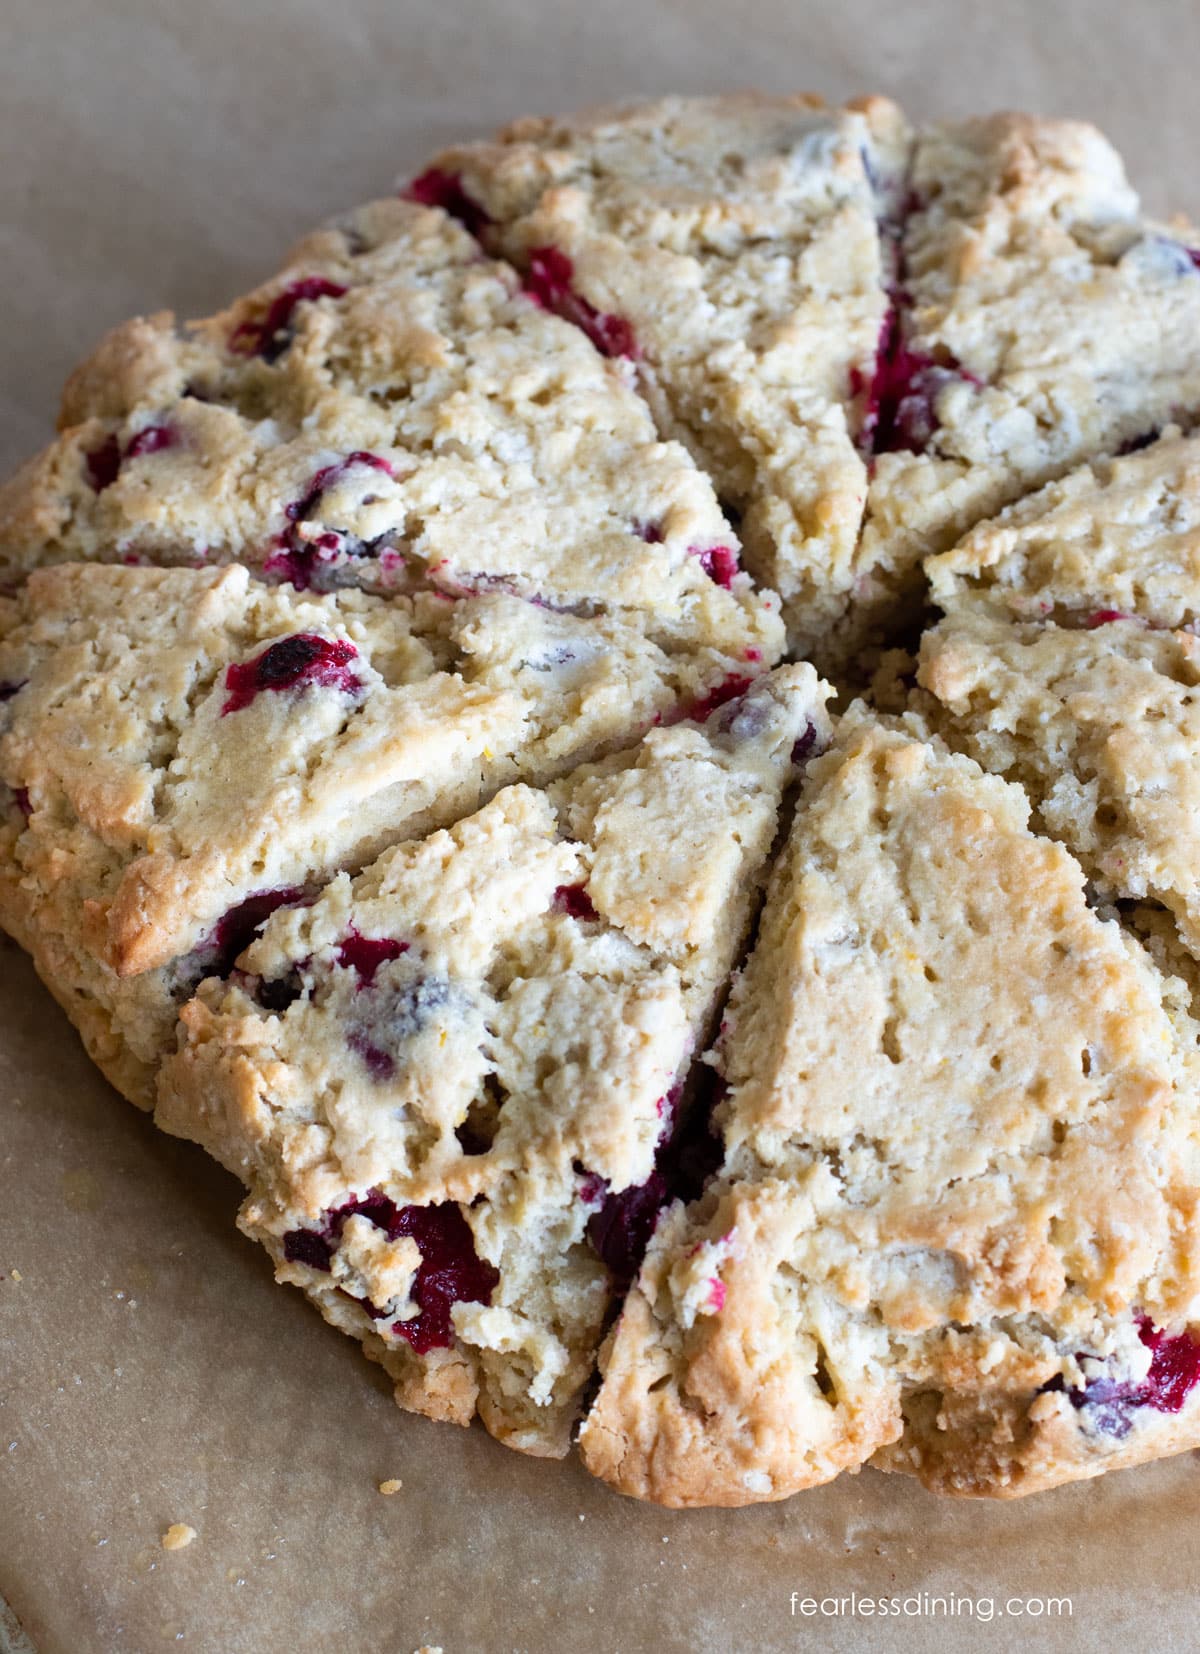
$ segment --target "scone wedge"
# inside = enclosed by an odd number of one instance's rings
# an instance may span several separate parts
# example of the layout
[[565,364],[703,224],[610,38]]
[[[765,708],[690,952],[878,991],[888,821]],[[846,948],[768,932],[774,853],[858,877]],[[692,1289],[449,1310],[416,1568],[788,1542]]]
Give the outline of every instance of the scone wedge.
[[972,524],[1086,460],[1144,444],[1169,424],[1200,416],[1200,360],[1194,343],[1200,323],[1200,232],[1181,219],[1164,225],[1145,218],[1117,154],[1100,132],[1086,123],[1005,114],[925,128],[916,139],[901,232],[896,243],[892,304],[880,346],[866,420],[873,475],[853,571],[863,628],[882,619],[891,628],[919,590],[919,559],[951,547]]
[[987,768],[1021,784],[1035,806],[1041,826],[1076,854],[1103,899],[1158,902],[1170,910],[1193,957],[1200,955],[1200,440],[1175,433],[1134,454],[1082,468],[975,529],[951,552],[929,562],[931,590],[945,617],[922,640],[918,675],[927,711],[947,737]]
[[225,980],[209,978],[182,1010],[180,1050],[161,1069],[157,1119],[166,1129],[200,1142],[249,1185],[241,1226],[270,1250],[280,1278],[303,1286],[329,1320],[357,1337],[393,1377],[401,1406],[465,1424],[477,1412],[506,1443],[536,1454],[563,1454],[610,1310],[684,1161],[696,1061],[756,908],[785,793],[799,767],[827,739],[826,690],[808,665],[770,673],[707,718],[654,728],[635,749],[574,772],[544,792],[516,784],[449,829],[391,849],[356,877],[338,875],[314,901],[276,910]]
[[519,120],[491,142],[447,150],[410,188],[415,197],[440,201],[524,272],[527,287],[546,307],[568,318],[635,374],[663,433],[686,443],[738,515],[749,567],[782,595],[793,647],[822,661],[846,657],[839,631],[853,599],[854,553],[867,495],[868,473],[861,440],[876,350],[889,308],[891,227],[902,207],[911,135],[901,111],[881,97],[833,110],[815,98],[746,94],[712,98],[671,98],[626,109],[602,109],[571,118]]
[[659,441],[646,405],[583,335],[533,301],[509,266],[482,258],[477,242],[444,212],[395,200],[373,203],[300,243],[279,275],[220,315],[179,329],[167,313],[135,320],[113,331],[69,382],[63,397],[60,438],[0,490],[0,577],[14,584],[28,569],[59,561],[198,566],[240,562],[268,581],[320,592],[352,587],[388,594],[437,593],[444,600],[507,592],[554,611],[630,620],[670,650],[777,659],[781,644],[777,597],[754,592],[710,484],[677,443]]
[[664,1218],[602,1360],[603,1384],[580,1434],[587,1466],[624,1492],[672,1505],[743,1504],[782,1497],[870,1461],[946,1492],[1011,1496],[1200,1444],[1200,1247],[1197,1029],[1183,981],[1163,975],[1142,945],[1087,905],[1082,871],[1063,849],[1030,832],[1024,795],[931,739],[915,719],[889,727],[859,708],[847,715],[829,752],[810,766],[790,840],[773,877],[756,947],[729,1000],[714,1058],[727,1092],[717,1110],[725,1162],[699,1201]]

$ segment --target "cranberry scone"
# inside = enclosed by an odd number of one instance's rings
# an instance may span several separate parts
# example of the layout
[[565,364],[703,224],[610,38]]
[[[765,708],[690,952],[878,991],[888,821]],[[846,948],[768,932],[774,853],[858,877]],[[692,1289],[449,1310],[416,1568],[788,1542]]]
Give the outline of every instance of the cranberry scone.
[[831,110],[816,98],[749,95],[672,99],[567,118],[519,120],[491,142],[449,149],[409,187],[414,197],[444,204],[490,248],[500,250],[524,271],[528,289],[546,308],[570,319],[612,357],[631,365],[664,433],[686,443],[739,516],[748,562],[758,576],[782,594],[793,648],[809,654],[841,619],[853,595],[854,559],[869,479],[860,440],[876,349],[888,312],[890,242],[880,222],[895,219],[902,204],[911,133],[896,106],[879,97]]
[[858,707],[842,723],[830,752],[810,765],[791,838],[773,877],[756,947],[729,1000],[714,1058],[726,1092],[716,1111],[725,1149],[721,1171],[696,1205],[673,1207],[658,1230],[602,1361],[603,1385],[580,1434],[587,1465],[623,1491],[672,1505],[737,1504],[781,1497],[872,1460],[945,1492],[1002,1495],[1026,1492],[1200,1444],[1199,1031],[1184,982],[1161,974],[1142,945],[1088,906],[1083,871],[1063,848],[1030,831],[1024,793],[932,740],[916,718],[888,726]]
[[1169,435],[1141,452],[1085,467],[975,529],[958,547],[929,563],[932,594],[946,616],[922,641],[918,679],[930,698],[923,702],[947,737],[987,768],[1019,782],[1037,809],[1040,824],[1078,856],[1103,899],[1159,902],[1172,912],[1192,953],[1200,957],[1200,657],[1200,438]]
[[0,571],[13,580],[29,568],[57,561],[209,565],[234,561],[298,590],[358,587],[387,594],[434,590],[447,599],[504,590],[555,611],[630,618],[672,650],[777,659],[782,637],[775,594],[754,592],[712,488],[678,444],[659,442],[646,405],[584,336],[529,298],[511,267],[481,258],[478,243],[444,212],[399,201],[376,202],[299,244],[280,275],[221,315],[178,332],[166,314],[119,326],[77,372],[64,392],[60,438],[0,491]]
[[1200,233],[1180,220],[1166,227],[1144,219],[1116,152],[1091,125],[1019,115],[1002,115],[930,128],[917,136],[902,231],[897,243],[892,307],[883,334],[864,427],[873,459],[867,511],[853,566],[862,617],[887,616],[912,589],[920,557],[949,548],[970,525],[1091,457],[1138,446],[1170,423],[1200,414]]
[[519,778],[543,781],[628,742],[632,729],[726,701],[753,682],[755,662],[729,674],[718,654],[671,652],[619,617],[561,613],[501,592],[447,601],[429,592],[382,597],[351,589],[324,594],[264,583],[239,564],[204,571],[76,563],[36,570],[0,615],[0,921],[30,950],[44,978],[79,1025],[90,1052],[119,1090],[147,1105],[154,1066],[171,1041],[177,1007],[204,975],[225,969],[274,904],[303,897],[340,868],[361,866],[387,844],[468,814],[501,786]]
[[576,771],[544,792],[517,784],[451,828],[391,849],[355,878],[340,873],[314,901],[277,909],[224,981],[210,977],[183,1009],[180,1051],[162,1067],[156,1119],[168,1130],[200,1142],[249,1185],[241,1226],[271,1251],[280,1278],[303,1286],[329,1320],[360,1339],[392,1376],[401,1406],[465,1424],[478,1411],[490,1431],[511,1445],[538,1454],[563,1454],[615,1290],[630,1274],[683,1156],[694,1056],[709,1036],[714,1008],[749,927],[790,777],[827,740],[826,689],[807,665],[768,674],[706,720],[654,728],[635,749]]

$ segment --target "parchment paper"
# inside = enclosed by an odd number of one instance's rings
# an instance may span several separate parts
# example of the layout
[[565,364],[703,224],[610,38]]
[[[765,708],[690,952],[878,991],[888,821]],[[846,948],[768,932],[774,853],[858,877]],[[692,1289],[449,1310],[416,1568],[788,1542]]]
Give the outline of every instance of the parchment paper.
[[[293,1293],[273,1286],[266,1259],[232,1228],[238,1188],[199,1151],[163,1137],[105,1087],[17,949],[0,947],[0,1589],[38,1654],[179,1647],[221,1654],[408,1654],[426,1644],[457,1654],[498,1651],[1065,1648],[1195,1649],[1198,1470],[1192,1456],[1010,1505],[941,1503],[906,1481],[869,1472],[776,1507],[679,1515],[636,1506],[592,1483],[577,1466],[524,1461],[486,1438],[400,1415],[380,1374]],[[836,97],[878,88],[925,115],[1015,106],[1093,116],[1118,141],[1151,208],[1200,211],[1195,138],[1200,11],[1191,0],[1091,4],[780,0],[534,0],[474,7],[458,0],[5,0],[0,15],[0,458],[6,471],[46,438],[62,378],[107,325],[140,310],[204,313],[270,271],[289,242],[325,215],[386,190],[434,147],[520,113],[663,90],[806,86]],[[797,1598],[957,1596],[994,1601],[994,1616],[793,1616]],[[1010,1597],[1071,1597],[1071,1619],[999,1614]],[[198,1530],[189,1548],[167,1554],[158,1540],[174,1521]]]

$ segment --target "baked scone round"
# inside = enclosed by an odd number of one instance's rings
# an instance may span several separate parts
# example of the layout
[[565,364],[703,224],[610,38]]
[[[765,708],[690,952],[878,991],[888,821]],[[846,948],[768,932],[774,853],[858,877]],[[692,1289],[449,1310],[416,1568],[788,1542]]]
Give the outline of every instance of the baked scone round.
[[218,316],[180,329],[165,313],[117,327],[66,386],[58,439],[0,490],[0,923],[25,946],[109,1079],[169,1131],[202,1144],[247,1185],[239,1222],[290,1281],[388,1370],[400,1405],[550,1457],[579,1442],[586,1466],[623,1492],[677,1506],[777,1499],[869,1462],[949,1493],[1012,1496],[1200,1444],[1200,232],[1145,220],[1112,147],[1089,125],[1013,115],[920,127],[880,97],[831,110],[815,98],[741,94],[519,121],[491,141],[447,149],[399,190],[301,241],[277,276]]

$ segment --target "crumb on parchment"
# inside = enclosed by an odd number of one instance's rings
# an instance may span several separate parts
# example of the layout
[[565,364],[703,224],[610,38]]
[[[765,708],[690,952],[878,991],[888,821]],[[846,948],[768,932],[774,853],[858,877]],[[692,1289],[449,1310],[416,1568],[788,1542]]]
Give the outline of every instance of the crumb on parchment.
[[378,1483],[378,1490],[382,1495],[391,1496],[401,1491],[403,1485],[401,1480],[397,1478],[388,1478]]
[[162,1548],[167,1551],[175,1551],[180,1550],[190,1545],[197,1536],[196,1530],[187,1523],[172,1523],[163,1535],[161,1541]]

